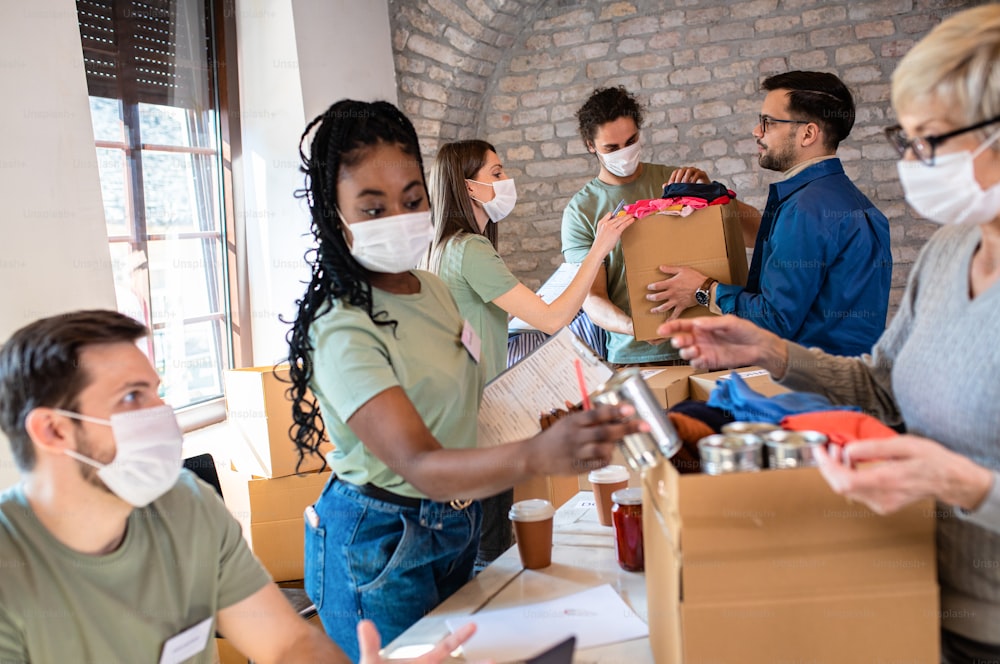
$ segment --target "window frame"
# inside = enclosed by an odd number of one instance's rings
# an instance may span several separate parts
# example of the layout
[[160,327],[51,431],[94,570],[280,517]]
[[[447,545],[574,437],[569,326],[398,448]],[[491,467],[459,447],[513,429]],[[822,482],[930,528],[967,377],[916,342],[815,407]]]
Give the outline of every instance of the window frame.
[[[148,233],[143,186],[142,152],[212,155],[217,158],[218,196],[213,205],[219,216],[217,229],[208,231],[189,231],[170,235],[170,239],[216,239],[222,244],[217,269],[218,296],[211,292],[208,298],[222,300],[213,304],[213,314],[182,319],[184,324],[218,320],[222,330],[219,357],[224,360],[228,355],[229,365],[219,366],[222,395],[174,409],[183,431],[187,432],[225,421],[224,371],[230,368],[241,368],[252,364],[249,294],[245,227],[237,221],[242,218],[241,126],[239,108],[235,0],[205,0],[205,17],[213,48],[208,54],[206,74],[217,112],[217,148],[169,146],[143,142],[139,129],[139,87],[127,70],[131,63],[119,64],[114,87],[123,118],[122,141],[95,140],[95,150],[110,149],[121,150],[124,161],[124,195],[130,235],[108,236],[108,245],[127,243],[131,251],[141,251],[148,257],[148,244],[165,236]],[[113,12],[115,58],[131,46],[119,47],[117,39],[133,40],[131,30],[123,28],[117,10]],[[150,299],[150,287],[147,281],[144,296],[146,307]],[[153,322],[151,334],[165,324]]]

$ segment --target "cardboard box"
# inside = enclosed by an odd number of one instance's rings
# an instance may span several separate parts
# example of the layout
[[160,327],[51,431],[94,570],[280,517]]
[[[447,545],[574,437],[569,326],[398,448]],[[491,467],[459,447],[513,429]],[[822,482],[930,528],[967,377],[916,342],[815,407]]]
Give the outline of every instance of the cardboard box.
[[[665,275],[658,269],[660,265],[685,266],[692,268],[723,283],[744,285],[747,277],[746,253],[739,221],[737,204],[732,202],[697,210],[687,217],[670,216],[654,214],[637,221],[624,232],[621,238],[634,334],[636,340],[646,340],[660,337],[655,331],[670,315],[671,311],[655,314],[649,311],[656,304],[645,299],[648,284],[666,279]],[[707,307],[695,306],[684,311],[683,318],[711,315]]]
[[330,471],[314,472],[300,476],[295,475],[278,478],[258,478],[231,468],[220,469],[220,478],[224,502],[242,527],[243,534],[253,552],[276,581],[286,581],[302,579],[304,575],[304,534],[303,511],[318,498],[325,483],[331,475]]
[[718,380],[728,380],[731,373],[735,372],[755,391],[766,396],[773,396],[792,391],[773,381],[768,371],[759,367],[753,366],[734,369],[729,369],[692,375],[688,378],[689,388],[689,398],[693,400],[707,401]]
[[[254,476],[271,478],[295,475],[298,454],[289,432],[292,424],[291,401],[284,394],[290,385],[288,365],[276,367],[255,367],[227,370],[224,376],[228,421],[240,434],[246,444],[228,451],[237,468]],[[323,466],[323,460],[315,455],[309,455],[303,461],[300,472],[314,471]]]
[[815,468],[720,475],[679,475],[670,464],[663,464],[644,475],[643,520],[650,636],[655,661],[660,664],[809,662],[837,664],[848,662],[938,662],[939,602],[936,574],[934,505],[930,500],[914,504],[894,515],[882,517],[833,493]]
[[639,366],[643,378],[663,408],[668,409],[676,404],[689,398],[689,376],[704,371],[688,366]]

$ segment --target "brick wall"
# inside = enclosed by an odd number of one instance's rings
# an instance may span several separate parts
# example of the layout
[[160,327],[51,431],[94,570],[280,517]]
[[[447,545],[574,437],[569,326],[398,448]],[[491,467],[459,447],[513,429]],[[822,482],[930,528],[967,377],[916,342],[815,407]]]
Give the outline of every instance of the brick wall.
[[882,137],[882,128],[894,122],[889,103],[889,78],[898,59],[945,15],[981,3],[955,0],[883,0],[859,2],[826,2],[815,0],[754,0],[739,2],[712,0],[634,1],[505,0],[389,0],[401,106],[419,129],[428,163],[440,143],[478,136],[496,145],[509,174],[517,180],[519,202],[513,214],[500,227],[500,250],[509,267],[528,287],[537,287],[561,261],[559,225],[565,203],[598,169],[595,158],[586,151],[577,133],[574,113],[595,87],[623,84],[646,104],[643,160],[675,165],[695,165],[736,189],[741,198],[762,209],[773,174],[758,167],[752,132],[763,96],[757,87],[764,77],[795,68],[834,72],[848,84],[856,98],[858,122],[838,152],[848,174],[890,220],[894,267],[891,306],[894,312],[913,261],[935,226],[915,219],[904,203],[895,168],[895,154]]

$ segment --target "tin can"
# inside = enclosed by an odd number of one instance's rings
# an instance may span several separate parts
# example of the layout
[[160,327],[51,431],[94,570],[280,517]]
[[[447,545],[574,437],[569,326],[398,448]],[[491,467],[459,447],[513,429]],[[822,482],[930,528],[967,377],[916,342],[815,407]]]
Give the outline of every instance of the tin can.
[[825,445],[828,441],[827,435],[814,431],[798,431],[776,430],[764,435],[764,443],[766,447],[769,467],[773,469],[780,469],[817,466],[813,451],[816,446]]
[[613,505],[612,510],[612,517],[615,535],[615,547],[617,560],[621,568],[627,571],[643,571],[644,567],[643,533],[642,526],[642,489],[636,488],[625,488],[617,491],[612,494]]
[[780,427],[774,424],[763,422],[737,421],[725,424],[721,428],[721,432],[726,433],[741,434],[750,433],[762,436],[773,431],[779,431]]
[[682,442],[662,407],[648,387],[638,368],[627,368],[618,372],[602,386],[594,396],[594,402],[611,405],[630,404],[636,409],[634,417],[645,421],[650,427],[650,432],[638,432],[627,436],[619,443],[628,464],[633,470],[639,471],[659,465],[662,461],[675,455],[681,448]]
[[763,457],[763,441],[761,437],[755,434],[747,433],[726,433],[707,436],[698,441],[698,445],[703,473],[717,475],[733,472],[759,471],[762,465]]

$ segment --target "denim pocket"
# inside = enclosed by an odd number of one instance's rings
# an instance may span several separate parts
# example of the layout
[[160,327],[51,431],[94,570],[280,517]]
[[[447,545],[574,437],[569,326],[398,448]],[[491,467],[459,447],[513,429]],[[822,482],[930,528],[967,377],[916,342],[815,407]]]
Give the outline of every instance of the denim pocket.
[[381,514],[373,510],[368,510],[351,544],[344,552],[355,584],[359,591],[369,591],[379,587],[388,579],[394,578],[398,573],[398,568],[423,564],[421,547],[416,544],[416,534],[412,523],[402,515],[389,513]]
[[305,519],[304,568],[304,589],[317,608],[321,610],[323,603],[324,572],[325,564],[325,530],[321,525],[313,526],[308,519]]

